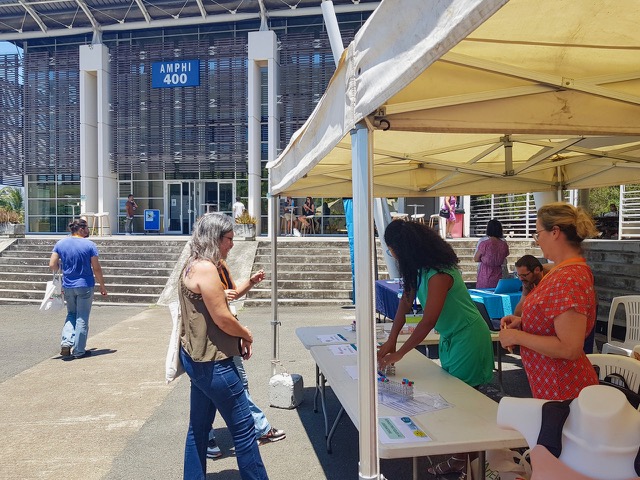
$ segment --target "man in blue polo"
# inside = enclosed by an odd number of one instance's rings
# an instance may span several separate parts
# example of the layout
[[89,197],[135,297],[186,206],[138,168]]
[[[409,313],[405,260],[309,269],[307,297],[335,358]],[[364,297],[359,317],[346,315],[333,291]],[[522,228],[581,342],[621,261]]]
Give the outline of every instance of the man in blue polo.
[[66,357],[83,358],[91,355],[90,351],[86,350],[89,322],[89,317],[92,305],[95,285],[97,279],[100,291],[103,296],[107,295],[101,267],[98,258],[98,250],[96,244],[88,239],[89,231],[86,219],[75,219],[68,225],[71,235],[58,241],[54,247],[50,258],[49,267],[54,272],[61,270],[63,275],[62,286],[68,312],[66,317],[61,336],[61,356]]

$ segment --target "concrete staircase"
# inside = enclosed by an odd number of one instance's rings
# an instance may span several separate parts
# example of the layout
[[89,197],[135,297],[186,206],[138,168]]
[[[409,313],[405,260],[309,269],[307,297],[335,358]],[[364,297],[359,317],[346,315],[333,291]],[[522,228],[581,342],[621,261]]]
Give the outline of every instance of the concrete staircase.
[[[459,239],[449,240],[460,261],[459,265],[461,269],[464,281],[468,284],[475,284],[477,277],[477,273],[478,263],[473,260],[473,258],[479,238],[472,238],[470,239]],[[510,273],[515,270],[515,262],[521,257],[527,253],[536,257],[542,257],[542,251],[535,244],[532,240],[508,240],[510,254],[507,260],[507,265]]]
[[[91,238],[98,246],[100,260],[108,292],[105,298],[96,293],[94,304],[124,305],[137,304],[154,304],[158,299],[188,239],[187,237],[168,237],[156,240],[135,236],[130,240],[124,238]],[[52,249],[59,238],[18,238],[0,253],[0,304],[15,303],[26,303],[39,304],[44,294],[46,283],[52,277],[48,265]]]
[[[278,239],[277,267],[278,271],[278,296],[280,305],[304,306],[311,305],[351,305],[352,278],[348,240],[344,238],[307,238]],[[272,276],[271,271],[271,241],[259,241],[253,268],[254,272],[262,268],[266,273],[266,280],[250,291],[245,302],[245,306],[269,305],[271,301]]]
[[[321,238],[306,237],[278,239],[278,297],[280,305],[346,305],[351,304],[352,283],[348,240],[344,238]],[[266,280],[250,291],[245,302],[245,306],[269,305],[271,301],[271,245],[269,241],[259,241],[252,271],[264,269],[266,273]],[[478,239],[458,239],[450,241],[460,260],[464,280],[474,285],[476,279],[477,263],[472,260]],[[541,257],[541,251],[530,241],[509,241],[510,250],[509,265],[510,270],[514,269],[513,265],[520,256],[528,253]],[[379,240],[376,239],[378,263],[378,279],[388,279],[388,273],[383,258]]]

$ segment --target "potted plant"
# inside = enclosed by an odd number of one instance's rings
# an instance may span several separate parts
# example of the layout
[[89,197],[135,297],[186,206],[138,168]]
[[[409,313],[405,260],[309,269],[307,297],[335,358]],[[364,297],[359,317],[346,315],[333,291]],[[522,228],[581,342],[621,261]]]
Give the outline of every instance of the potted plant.
[[20,214],[6,209],[0,206],[0,234],[7,235],[11,237],[25,237],[25,226],[23,222],[22,217]]
[[24,202],[21,189],[13,187],[4,187],[0,189],[0,234],[5,234],[14,237],[24,237],[25,233],[24,216]]
[[257,221],[255,217],[252,216],[245,210],[240,216],[236,217],[236,223],[234,227],[234,236],[242,238],[245,240],[255,240],[256,232],[256,225]]

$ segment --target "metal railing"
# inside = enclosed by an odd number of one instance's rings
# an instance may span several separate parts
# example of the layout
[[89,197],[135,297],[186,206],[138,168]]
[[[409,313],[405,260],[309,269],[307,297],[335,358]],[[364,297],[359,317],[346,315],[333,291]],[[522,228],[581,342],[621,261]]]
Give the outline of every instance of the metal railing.
[[640,238],[640,185],[621,185],[620,190],[620,221],[619,238]]
[[487,222],[493,218],[499,219],[502,224],[505,236],[513,238],[530,238],[535,231],[536,211],[532,193],[512,194],[471,196],[470,237],[480,237],[485,235]]

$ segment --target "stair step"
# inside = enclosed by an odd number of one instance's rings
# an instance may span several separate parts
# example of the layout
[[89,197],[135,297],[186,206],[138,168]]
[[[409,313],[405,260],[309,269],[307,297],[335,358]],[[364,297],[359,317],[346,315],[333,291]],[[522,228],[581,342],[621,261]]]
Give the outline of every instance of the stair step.
[[[349,299],[301,299],[279,298],[278,301],[278,305],[283,306],[348,306],[352,305],[352,301]],[[247,299],[244,303],[245,308],[246,307],[268,306],[272,304],[270,299]]]
[[[187,237],[176,240],[158,241],[141,238],[136,240],[92,239],[98,246],[101,264],[108,293],[107,297],[102,297],[97,290],[94,296],[94,305],[107,305],[156,304],[187,242]],[[61,238],[44,238],[40,239],[18,239],[0,253],[0,303],[27,303],[39,304],[43,298],[46,282],[52,277],[48,264],[53,245]]]

